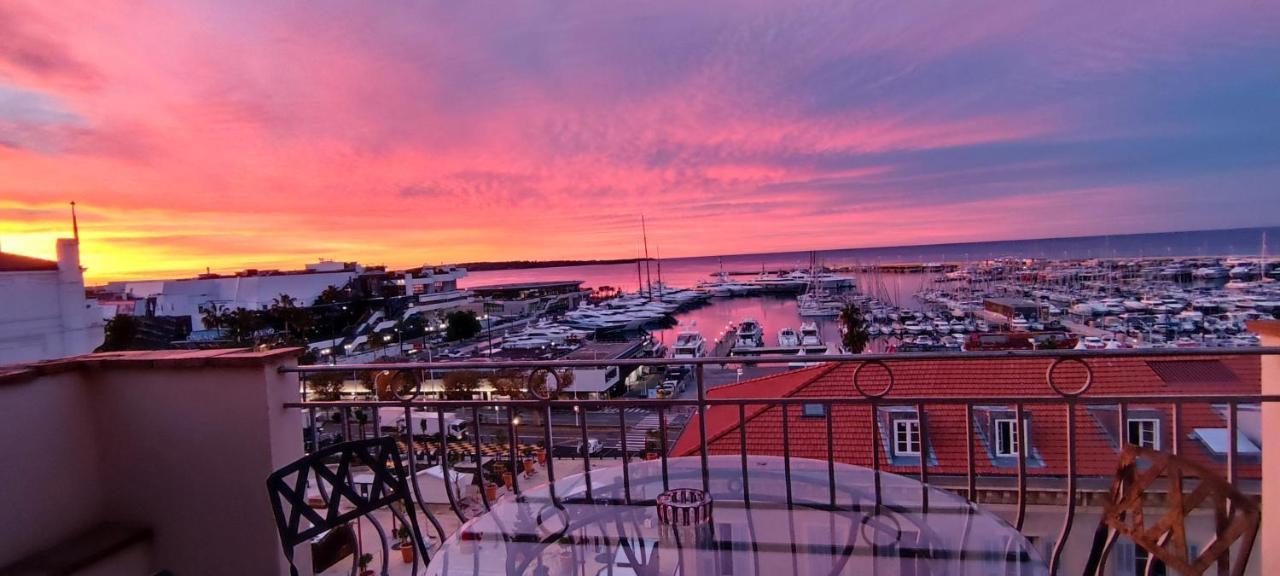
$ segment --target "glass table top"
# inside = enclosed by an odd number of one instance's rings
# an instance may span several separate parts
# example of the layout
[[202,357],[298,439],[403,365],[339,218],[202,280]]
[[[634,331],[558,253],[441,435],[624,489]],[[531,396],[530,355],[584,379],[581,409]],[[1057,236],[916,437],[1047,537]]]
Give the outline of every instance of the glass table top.
[[659,524],[654,500],[669,487],[703,488],[700,458],[669,458],[665,484],[661,460],[630,462],[625,475],[622,466],[598,468],[587,474],[570,476],[494,503],[492,510],[465,523],[432,557],[426,574],[737,575],[794,574],[1005,574],[1038,575],[1048,573],[1044,560],[1024,536],[995,515],[984,512],[961,497],[900,476],[836,462],[832,471],[826,461],[791,458],[790,465],[781,457],[749,456],[744,474],[740,456],[715,456],[708,458],[708,485],[713,502],[712,521],[699,527],[673,527]]

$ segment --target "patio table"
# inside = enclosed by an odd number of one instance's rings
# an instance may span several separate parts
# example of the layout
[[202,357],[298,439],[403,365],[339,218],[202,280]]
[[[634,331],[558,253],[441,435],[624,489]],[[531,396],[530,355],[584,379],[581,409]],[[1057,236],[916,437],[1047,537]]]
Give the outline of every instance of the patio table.
[[426,574],[465,575],[740,575],[823,574],[933,575],[1048,574],[1045,562],[1030,541],[1003,520],[956,495],[906,477],[845,464],[797,458],[750,456],[744,461],[738,456],[709,456],[707,482],[712,502],[709,522],[694,526],[668,526],[659,521],[655,499],[670,488],[703,488],[701,458],[669,458],[665,476],[662,461],[632,461],[627,465],[598,468],[495,501],[491,510],[465,523],[432,557]]

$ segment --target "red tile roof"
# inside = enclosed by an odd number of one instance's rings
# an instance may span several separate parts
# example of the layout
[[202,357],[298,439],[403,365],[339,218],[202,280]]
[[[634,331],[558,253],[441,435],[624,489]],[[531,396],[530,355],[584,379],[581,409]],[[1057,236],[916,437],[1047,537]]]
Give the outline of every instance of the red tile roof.
[[0,272],[29,271],[55,271],[59,268],[57,262],[15,254],[0,252]]
[[[1183,360],[1175,357],[1149,358],[1088,358],[1094,380],[1085,398],[1126,395],[1151,396],[1152,402],[1129,405],[1130,417],[1159,416],[1160,448],[1172,447],[1171,405],[1158,400],[1170,394],[1260,394],[1261,367],[1258,356],[1229,356]],[[881,410],[896,397],[977,398],[973,420],[981,420],[986,411],[980,398],[1056,397],[1045,381],[1050,359],[959,359],[887,361],[896,381]],[[979,475],[1016,475],[1016,457],[995,466],[990,456],[984,430],[990,426],[966,422],[963,404],[925,404],[931,474],[967,474],[966,428],[974,426],[975,469]],[[709,390],[707,396],[713,399],[833,397],[861,398],[852,384],[859,362],[826,364]],[[884,444],[887,431],[868,403],[833,406],[833,450],[836,460],[871,467],[872,430],[879,430],[881,462],[889,472],[918,473],[918,462],[912,456],[909,465],[894,465]],[[1065,476],[1068,450],[1066,434],[1067,404],[1024,404],[1032,439],[1028,475]],[[1078,405],[1075,409],[1077,470],[1080,475],[1107,476],[1113,474],[1119,450],[1114,437],[1115,423],[1105,428],[1101,419],[1116,418],[1116,408]],[[783,456],[782,406],[755,404],[746,406],[747,453]],[[791,405],[787,414],[791,457],[827,459],[826,419],[803,416],[801,406]],[[1182,453],[1208,464],[1221,466],[1222,459],[1211,454],[1202,444],[1187,437],[1194,428],[1226,428],[1225,418],[1215,406],[1188,403],[1183,406],[1179,445]],[[709,454],[736,454],[740,452],[740,420],[737,406],[711,406],[706,411]],[[1060,387],[1070,392],[1084,382],[1084,369],[1074,362],[1063,362],[1054,372]],[[673,456],[698,454],[698,416],[693,417],[674,446]],[[864,390],[875,393],[883,389],[888,380],[884,369],[869,363],[860,376]],[[1214,375],[1210,381],[1195,382],[1182,377],[1168,383],[1151,365],[1159,365],[1164,373]],[[1259,477],[1257,458],[1238,458],[1240,477]],[[992,406],[996,410],[1012,410],[1013,406]]]
[[1237,376],[1221,362],[1212,360],[1185,360],[1181,361],[1151,361],[1147,363],[1166,384],[1188,384],[1199,385],[1209,383],[1231,383],[1238,380]]

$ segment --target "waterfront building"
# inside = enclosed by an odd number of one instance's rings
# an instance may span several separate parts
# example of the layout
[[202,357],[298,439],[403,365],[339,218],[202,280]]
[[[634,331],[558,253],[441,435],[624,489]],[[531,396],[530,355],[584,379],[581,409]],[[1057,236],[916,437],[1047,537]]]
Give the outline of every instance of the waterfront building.
[[589,293],[582,288],[582,281],[572,280],[556,281],[526,282],[487,285],[471,287],[470,290],[475,293],[483,307],[484,314],[512,318],[521,318],[549,312],[574,310]]
[[82,268],[80,264],[78,239],[57,239],[57,260],[53,261],[0,252],[0,364],[59,358],[89,353],[102,344],[104,337],[103,313],[96,302],[86,297]]
[[311,305],[328,287],[345,288],[366,273],[378,273],[377,269],[368,269],[355,262],[322,261],[307,264],[303,270],[288,271],[249,269],[230,275],[206,274],[193,278],[168,280],[124,281],[108,283],[102,291],[116,299],[123,298],[142,301],[134,307],[134,315],[169,317],[189,317],[193,331],[201,329],[204,312],[211,309],[233,310],[240,308],[251,310],[266,310],[281,295],[289,295],[301,306]]

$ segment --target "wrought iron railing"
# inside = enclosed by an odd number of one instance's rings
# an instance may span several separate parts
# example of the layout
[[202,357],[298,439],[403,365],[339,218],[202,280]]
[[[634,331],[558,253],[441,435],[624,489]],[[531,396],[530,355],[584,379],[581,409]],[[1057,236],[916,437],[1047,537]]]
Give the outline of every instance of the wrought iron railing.
[[[312,423],[311,449],[318,448],[321,440],[314,427],[317,411],[337,411],[345,430],[381,434],[380,409],[402,409],[409,432],[405,447],[416,450],[413,411],[425,409],[436,419],[436,434],[447,429],[446,412],[466,416],[474,442],[460,441],[443,432],[435,444],[444,476],[448,479],[454,446],[465,446],[478,465],[484,458],[481,436],[484,419],[491,430],[505,428],[506,446],[488,445],[515,471],[529,445],[522,442],[517,427],[538,429],[546,453],[545,470],[548,484],[556,482],[556,457],[581,459],[585,475],[591,474],[592,460],[611,459],[621,466],[627,502],[631,501],[628,468],[639,451],[629,448],[628,409],[643,409],[656,415],[663,483],[667,482],[669,452],[676,439],[666,430],[671,414],[686,410],[696,414],[696,429],[681,432],[696,438],[696,456],[701,459],[703,488],[708,486],[708,409],[736,410],[739,424],[745,423],[750,407],[781,407],[782,456],[787,463],[787,504],[791,504],[792,420],[799,406],[821,406],[826,432],[825,458],[829,473],[831,506],[835,506],[836,427],[865,426],[871,427],[870,468],[877,472],[890,469],[903,473],[903,462],[884,463],[887,451],[877,430],[878,407],[913,408],[919,427],[919,446],[912,473],[924,484],[947,489],[980,504],[984,493],[1015,493],[1012,525],[1022,531],[1027,514],[1029,478],[1051,480],[1038,488],[1062,494],[1063,522],[1048,558],[1050,573],[1059,573],[1064,548],[1073,532],[1076,514],[1087,492],[1105,492],[1108,476],[1080,474],[1077,467],[1078,407],[1114,407],[1117,449],[1128,443],[1127,425],[1130,406],[1163,406],[1168,408],[1172,453],[1177,454],[1185,444],[1184,408],[1191,405],[1224,407],[1226,423],[1226,448],[1221,471],[1230,482],[1256,483],[1239,475],[1242,456],[1239,444],[1239,409],[1243,406],[1259,406],[1280,401],[1280,395],[1246,394],[1090,394],[1095,363],[1124,358],[1181,359],[1279,355],[1280,348],[1244,348],[1234,349],[1096,350],[1058,350],[997,352],[835,355],[821,357],[822,362],[856,363],[849,396],[760,397],[708,398],[707,368],[732,365],[769,366],[796,363],[796,356],[712,357],[679,360],[647,358],[604,360],[488,361],[297,366],[283,369],[301,375],[304,401],[285,405],[305,412]],[[1030,474],[1027,436],[1016,442],[1017,465],[1007,473],[979,472],[974,423],[974,409],[987,406],[1007,406],[1017,423],[1025,422],[1028,408],[1052,406],[1064,409],[1065,473],[1058,475]],[[1046,395],[895,396],[895,367],[922,361],[961,362],[986,359],[1044,360]],[[615,367],[626,368],[692,366],[694,397],[582,399],[557,395],[545,382],[558,377],[557,369]],[[456,370],[498,371],[523,370],[525,397],[506,399],[451,399],[429,396],[420,388],[427,373],[437,376]],[[318,400],[307,396],[306,380],[315,374],[384,372],[408,375],[391,400]],[[937,405],[964,409],[966,462],[964,474],[930,472],[931,440],[927,410]],[[589,449],[590,429],[614,429],[615,424],[599,425],[600,409],[615,412],[619,451],[603,457]],[[747,425],[737,426],[743,476],[742,495],[747,502],[753,499],[747,471],[751,452]],[[871,422],[837,422],[837,407],[870,406]],[[577,449],[556,451],[556,428],[576,428]],[[1055,373],[1069,366],[1084,374],[1083,382],[1070,390],[1057,381]],[[443,483],[451,511],[461,522],[467,519],[452,485]],[[861,380],[872,371],[878,372],[884,388],[872,389]],[[437,518],[427,513],[441,541],[448,536]],[[520,414],[540,414],[539,424],[520,423]],[[371,418],[353,425],[355,410],[368,410]],[[556,415],[577,414],[573,424],[556,424]],[[409,455],[409,473],[416,480],[417,458]],[[485,511],[493,504],[484,489],[479,496]],[[512,489],[517,495],[523,492],[516,472]],[[1099,480],[1083,490],[1080,481]],[[921,496],[924,508],[929,508],[927,492]],[[597,414],[589,425],[587,413]],[[590,499],[591,482],[584,484]]]

